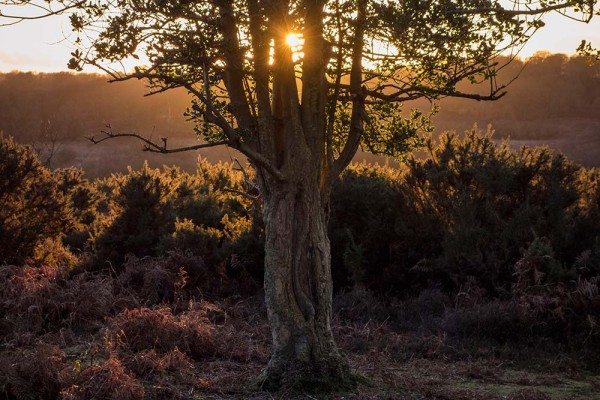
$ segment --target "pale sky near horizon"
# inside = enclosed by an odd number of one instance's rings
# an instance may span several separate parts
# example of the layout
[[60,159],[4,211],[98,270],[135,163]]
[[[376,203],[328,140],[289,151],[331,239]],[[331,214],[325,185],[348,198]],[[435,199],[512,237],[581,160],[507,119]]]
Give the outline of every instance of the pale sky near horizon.
[[[51,18],[33,21],[26,21],[17,25],[0,27],[0,72],[6,72],[14,70],[46,72],[67,71],[66,65],[74,48],[64,38],[70,34],[70,25],[66,16],[59,16]],[[573,54],[582,39],[592,42],[596,47],[600,47],[600,16],[595,18],[588,24],[574,21],[554,13],[545,18],[546,26],[534,35],[520,53],[522,59],[530,56],[537,51],[546,50],[555,53]],[[97,72],[89,67],[86,72]]]

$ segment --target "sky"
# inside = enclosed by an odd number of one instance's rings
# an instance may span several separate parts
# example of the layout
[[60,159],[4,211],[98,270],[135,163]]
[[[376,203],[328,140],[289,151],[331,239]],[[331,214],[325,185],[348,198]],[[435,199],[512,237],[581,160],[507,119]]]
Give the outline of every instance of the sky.
[[[34,21],[26,21],[17,25],[0,27],[0,72],[6,72],[14,70],[46,72],[67,71],[66,65],[74,48],[65,38],[70,34],[70,25],[66,16],[58,16]],[[600,17],[596,17],[588,24],[574,21],[555,13],[546,17],[546,26],[535,34],[520,54],[522,58],[529,57],[537,51],[546,50],[555,53],[573,54],[582,39],[592,42],[596,47],[600,47]],[[87,72],[98,72],[88,67]]]

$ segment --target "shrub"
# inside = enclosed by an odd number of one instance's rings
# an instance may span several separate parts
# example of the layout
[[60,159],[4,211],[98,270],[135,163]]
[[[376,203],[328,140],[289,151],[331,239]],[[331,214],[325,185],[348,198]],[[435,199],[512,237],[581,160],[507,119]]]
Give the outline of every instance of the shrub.
[[[120,272],[127,253],[138,257],[162,255],[171,251],[189,252],[195,256],[201,256],[208,265],[227,264],[231,255],[247,251],[244,256],[253,260],[262,257],[263,241],[259,223],[255,222],[256,208],[248,200],[235,193],[243,191],[241,175],[227,164],[212,165],[201,161],[196,174],[189,174],[176,167],[165,167],[161,170],[149,168],[146,164],[140,171],[130,170],[128,174],[114,176],[95,182],[95,189],[101,198],[97,203],[96,210],[100,215],[89,228],[92,238],[91,244],[96,260],[94,268],[102,268],[107,260],[114,270]],[[262,266],[262,258],[257,263]]]
[[527,322],[523,317],[519,304],[515,301],[504,302],[495,300],[490,302],[467,308],[456,309],[448,311],[443,320],[441,325],[444,331],[459,338],[464,339],[483,338],[492,340],[501,345],[510,342],[515,343],[528,335]]
[[360,323],[365,323],[371,320],[382,322],[387,319],[389,311],[380,299],[371,291],[360,286],[346,292],[340,292],[334,298],[333,305],[334,313],[344,321]]
[[118,280],[121,287],[132,290],[146,305],[154,305],[163,302],[172,302],[174,299],[174,295],[179,279],[177,274],[169,269],[165,268],[165,264],[158,260],[150,258],[145,258],[140,260],[132,256],[126,259],[124,266],[124,272],[118,276]]
[[223,265],[207,265],[201,257],[186,253],[171,251],[161,257],[146,257],[139,259],[133,256],[128,257],[123,265],[124,272],[119,275],[118,280],[122,287],[130,289],[148,305],[152,305],[164,302],[174,302],[176,293],[187,298],[194,295],[211,296],[228,293],[228,282]]
[[[532,321],[529,329],[532,335],[552,338],[568,344],[575,348],[579,347],[582,342],[593,346],[600,345],[600,333],[597,316],[600,311],[600,275],[588,277],[580,275],[575,267],[569,269],[553,257],[553,249],[545,239],[536,239],[527,250],[524,255],[515,265],[516,282],[513,288],[514,295],[521,305],[522,312],[527,314]],[[582,270],[580,266],[580,272],[587,272],[598,267],[587,268]],[[580,257],[576,265],[583,261]]]
[[516,279],[514,290],[520,293],[525,292],[532,293],[538,290],[544,291],[550,285],[561,283],[567,284],[577,279],[577,273],[575,268],[567,268],[558,260],[554,258],[554,253],[551,246],[546,238],[536,238],[530,245],[525,254],[515,265],[515,270],[514,274]]
[[362,165],[350,167],[336,184],[332,193],[330,229],[335,283],[346,287],[357,281],[379,292],[416,295],[423,288],[438,287],[447,292],[459,292],[466,281],[482,288],[491,296],[499,296],[510,291],[514,280],[512,267],[521,258],[522,249],[538,237],[544,237],[554,250],[555,260],[570,266],[582,252],[595,246],[595,237],[600,236],[600,177],[599,171],[585,169],[546,148],[523,148],[515,153],[506,143],[495,145],[490,132],[484,135],[470,130],[462,140],[455,134],[449,133],[442,136],[437,146],[429,144],[427,158],[409,160],[400,170]]
[[128,175],[114,175],[105,182],[99,184],[108,186],[99,190],[108,191],[113,197],[109,199],[111,219],[110,226],[96,236],[94,244],[97,258],[100,265],[107,260],[112,264],[113,268],[119,270],[126,254],[131,253],[139,257],[154,255],[154,248],[161,237],[167,233],[174,219],[167,205],[168,197],[175,189],[175,183],[162,177],[159,170],[151,169],[146,165],[139,171],[130,170]]
[[159,252],[164,253],[171,250],[186,251],[206,258],[206,260],[212,264],[222,262],[223,256],[221,249],[221,245],[223,240],[223,232],[216,228],[195,225],[192,220],[186,219],[176,219],[173,233],[162,238],[159,244]]
[[398,178],[398,172],[388,168],[360,164],[350,166],[334,184],[330,202],[331,207],[329,228],[332,256],[332,268],[336,288],[359,284],[373,285],[380,277],[383,267],[391,262],[390,256],[395,237],[394,222],[402,212],[402,207],[394,190],[392,181]]
[[[583,250],[590,245],[589,237],[580,235],[581,214],[592,212],[588,204],[583,204],[589,189],[582,190],[581,186],[587,186],[586,177],[580,173],[581,168],[571,163],[559,154],[552,154],[547,148],[535,149],[524,148],[518,153],[512,152],[507,144],[495,145],[490,135],[480,136],[475,132],[469,132],[461,143],[454,135],[444,135],[438,148],[430,147],[430,157],[424,161],[411,160],[401,191],[409,202],[409,207],[414,210],[400,227],[400,232],[416,240],[410,242],[421,248],[435,240],[440,244],[436,247],[429,245],[434,254],[429,256],[435,268],[444,270],[450,277],[456,287],[469,276],[475,277],[483,287],[493,292],[497,289],[498,282],[510,282],[514,262],[520,257],[521,247],[533,240],[535,235],[546,236],[553,245],[559,245],[561,255],[568,259],[569,253],[576,249]],[[417,237],[417,232],[430,232],[430,238]],[[599,225],[587,235],[598,235]],[[420,218],[423,213],[430,214],[428,218]],[[425,239],[422,244],[418,244],[419,239]]]
[[79,169],[71,168],[53,170],[53,172],[58,182],[58,190],[65,196],[70,212],[74,219],[73,225],[62,240],[68,246],[71,251],[79,253],[88,250],[88,242],[93,226],[97,223],[100,216],[98,210],[99,204],[102,198],[101,193],[97,191],[93,184],[83,177],[84,171]]
[[69,205],[67,197],[61,191],[59,187],[59,180],[46,168],[42,166],[37,156],[30,148],[16,144],[13,139],[0,136],[0,175],[2,179],[0,186],[0,263],[9,263],[22,264],[26,258],[31,257],[35,247],[46,239],[54,239],[59,238],[71,228],[75,222],[75,218]]

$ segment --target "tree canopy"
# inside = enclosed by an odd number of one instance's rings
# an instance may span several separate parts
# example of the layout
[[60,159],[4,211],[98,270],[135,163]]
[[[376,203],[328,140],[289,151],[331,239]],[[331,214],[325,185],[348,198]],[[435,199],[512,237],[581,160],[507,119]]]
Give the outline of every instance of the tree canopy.
[[[61,0],[57,2],[10,0],[4,2],[2,16],[29,19],[60,12],[69,12],[76,43],[82,49],[74,51],[68,67],[76,70],[87,64],[96,65],[118,80],[136,78],[147,79],[154,93],[183,86],[196,98],[188,116],[197,122],[198,135],[211,144],[229,144],[276,175],[277,163],[270,149],[277,135],[269,134],[268,121],[278,113],[294,113],[305,122],[311,121],[311,132],[324,156],[325,165],[338,172],[345,167],[360,144],[372,152],[395,156],[405,151],[415,138],[416,131],[427,127],[427,117],[417,113],[403,119],[398,112],[403,102],[423,97],[434,100],[444,96],[466,97],[481,100],[503,96],[505,85],[495,81],[496,72],[506,64],[496,62],[499,53],[514,55],[535,31],[544,26],[542,15],[556,10],[587,21],[593,14],[594,1],[506,1],[472,0],[450,1],[429,0],[423,1],[311,0],[301,1],[247,0],[173,1],[157,0],[113,0],[109,1]],[[456,85],[466,79],[474,82],[489,81],[489,92],[485,94],[457,90]],[[41,14],[24,17],[14,8],[33,5],[41,9]],[[140,64],[132,71],[119,68],[121,60],[138,59]],[[313,113],[315,101],[321,107]],[[148,150],[166,150],[149,146]]]

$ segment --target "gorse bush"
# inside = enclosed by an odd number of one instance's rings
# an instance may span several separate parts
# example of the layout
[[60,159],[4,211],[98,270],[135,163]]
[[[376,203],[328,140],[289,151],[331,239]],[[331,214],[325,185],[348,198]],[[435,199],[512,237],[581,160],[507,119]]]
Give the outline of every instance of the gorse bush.
[[146,165],[139,171],[130,170],[128,175],[115,175],[101,182],[99,190],[107,195],[110,206],[107,217],[110,221],[110,225],[96,236],[94,243],[96,255],[99,262],[110,261],[117,270],[123,262],[126,254],[130,253],[140,256],[154,255],[154,249],[161,237],[167,234],[172,223],[173,216],[168,206],[169,198],[176,189],[176,181],[163,177],[160,171],[151,169]]
[[[478,287],[484,297],[509,293],[515,281],[514,266],[532,242],[542,240],[552,248],[554,261],[570,279],[590,278],[598,274],[598,258],[593,250],[600,235],[600,173],[594,169],[585,169],[546,148],[523,148],[515,153],[504,143],[497,146],[489,133],[482,135],[473,130],[461,138],[453,133],[442,135],[438,145],[427,144],[428,157],[411,159],[399,169],[362,164],[351,166],[334,186],[331,200],[329,224],[334,280],[337,289],[364,286],[381,293],[417,294],[424,288],[437,288],[452,294]],[[200,160],[196,173],[189,174],[176,167],[152,169],[145,165],[141,170],[88,182],[77,169],[50,171],[41,167],[32,151],[3,138],[1,168],[6,179],[0,197],[2,222],[0,230],[3,261],[21,264],[29,257],[47,264],[74,264],[71,253],[84,255],[79,262],[94,270],[105,269],[123,272],[126,255],[161,257],[172,251],[189,253],[202,259],[208,271],[235,277],[250,291],[257,288],[262,277],[264,235],[259,199],[239,194],[248,191],[247,176],[228,164],[213,165]],[[580,271],[572,268],[579,258],[586,266]]]
[[188,251],[203,258],[208,264],[226,264],[232,252],[248,251],[253,259],[248,261],[257,264],[262,264],[261,239],[249,233],[258,231],[261,223],[255,222],[256,208],[245,197],[231,192],[243,192],[244,186],[241,173],[232,170],[228,164],[211,165],[204,161],[200,161],[197,172],[189,174],[176,167],[165,167],[161,170],[144,167],[139,171],[131,171],[124,175],[114,175],[96,182],[95,187],[102,197],[96,209],[102,215],[92,225],[91,246],[93,250],[95,268],[103,268],[108,260],[114,270],[120,270],[126,254],[132,254],[139,257],[160,255],[172,250]]
[[42,166],[36,154],[28,147],[21,146],[15,143],[13,139],[0,136],[0,215],[0,263],[9,263],[22,264],[26,258],[31,257],[36,246],[48,238],[52,239],[59,238],[70,230],[76,222],[67,195],[59,188],[62,172],[54,173]]
[[346,270],[338,275],[350,276],[356,274],[345,267],[340,252],[360,246],[364,259],[363,266],[368,285],[379,290],[405,293],[434,285],[449,291],[457,291],[467,282],[473,282],[493,296],[510,290],[513,280],[513,266],[521,257],[524,249],[537,238],[543,237],[554,250],[556,259],[571,266],[579,254],[594,247],[595,238],[600,236],[599,175],[598,170],[587,170],[544,148],[523,148],[518,152],[511,151],[506,143],[496,145],[489,134],[481,135],[472,130],[461,140],[456,134],[445,134],[437,146],[429,145],[427,159],[410,159],[400,172],[380,167],[351,167],[343,176],[333,192],[331,225],[333,254],[337,254],[336,267]]
[[394,180],[399,178],[399,172],[391,169],[370,166],[365,164],[351,166],[334,186],[332,191],[329,232],[332,248],[332,267],[335,283],[339,286],[362,284],[372,286],[376,276],[380,276],[382,270],[391,263],[391,251],[396,234],[395,229],[396,220],[402,211],[393,184]]

